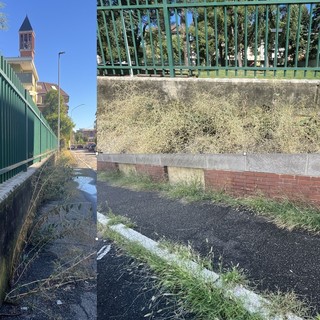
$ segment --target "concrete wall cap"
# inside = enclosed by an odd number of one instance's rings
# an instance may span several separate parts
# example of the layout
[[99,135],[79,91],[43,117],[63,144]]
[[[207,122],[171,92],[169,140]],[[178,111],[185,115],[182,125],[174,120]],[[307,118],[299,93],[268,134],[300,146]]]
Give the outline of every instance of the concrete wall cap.
[[[210,82],[215,83],[219,82],[224,83],[228,82],[231,83],[268,83],[273,84],[277,83],[277,84],[281,83],[298,84],[313,84],[320,85],[320,80],[294,79],[266,79],[250,78],[252,79],[244,78],[201,78],[202,82]],[[110,81],[115,82],[113,81],[123,82],[127,81],[144,82],[148,82],[152,81],[157,82],[183,82],[181,83],[190,82],[199,82],[201,80],[196,78],[159,78],[153,77],[155,78],[145,77],[119,77],[107,76],[109,77],[97,76],[98,84],[103,84]]]
[[196,168],[212,170],[239,171],[262,172],[280,174],[304,175],[320,177],[320,154],[248,154],[244,153],[242,154],[135,154],[103,154],[98,156],[98,161],[134,164],[141,164],[174,167]]

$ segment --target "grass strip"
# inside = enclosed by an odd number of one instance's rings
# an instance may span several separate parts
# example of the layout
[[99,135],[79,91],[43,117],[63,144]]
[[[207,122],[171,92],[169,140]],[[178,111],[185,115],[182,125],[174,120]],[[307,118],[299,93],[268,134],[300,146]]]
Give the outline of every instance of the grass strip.
[[316,234],[320,233],[320,209],[303,203],[295,203],[287,199],[279,200],[273,200],[262,195],[238,198],[233,197],[222,191],[205,190],[199,181],[195,181],[188,183],[181,183],[172,185],[167,182],[156,183],[150,177],[136,173],[124,174],[120,172],[98,172],[98,179],[120,187],[128,187],[136,190],[153,191],[158,191],[171,198],[182,199],[190,202],[203,201],[211,201],[212,203],[225,204],[236,208],[243,207],[248,210],[257,215],[261,215],[266,217],[280,228],[289,230],[298,229],[302,229]]
[[[219,275],[213,272],[212,260],[209,253],[208,257],[203,258],[189,246],[185,246],[167,241],[159,243],[150,240],[132,230],[127,230],[124,225],[110,225],[110,219],[103,234],[116,242],[121,248],[138,261],[137,265],[146,264],[151,269],[154,282],[154,288],[160,293],[156,296],[172,297],[172,304],[192,315],[192,319],[248,319],[289,320],[314,319],[318,320],[319,315],[315,318],[309,317],[310,309],[305,301],[299,301],[298,297],[292,292],[284,294],[280,292],[263,294],[258,296],[252,291],[247,289],[249,283],[242,270],[235,266],[229,269],[224,269],[221,264]],[[153,311],[145,316],[153,315]]]
[[223,289],[215,286],[213,282],[209,282],[204,279],[198,274],[192,273],[175,263],[166,261],[158,256],[152,253],[141,245],[135,242],[128,241],[116,232],[107,227],[106,232],[106,236],[114,241],[119,245],[131,256],[148,265],[153,272],[157,275],[157,289],[161,290],[166,296],[171,295],[175,299],[177,304],[183,306],[190,314],[194,314],[196,319],[201,320],[231,319],[238,320],[258,320],[263,319],[257,314],[251,314],[245,309],[240,301],[234,299],[232,296],[226,297]]

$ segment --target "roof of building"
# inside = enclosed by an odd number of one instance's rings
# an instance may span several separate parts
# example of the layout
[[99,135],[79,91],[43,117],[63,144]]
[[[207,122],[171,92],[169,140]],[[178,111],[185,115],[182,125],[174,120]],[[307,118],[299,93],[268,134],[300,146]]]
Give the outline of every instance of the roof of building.
[[17,64],[20,65],[21,69],[24,71],[28,71],[32,70],[35,76],[37,82],[39,78],[34,62],[34,61],[32,57],[5,57],[5,60],[11,65]]
[[20,31],[32,31],[33,29],[28,18],[28,17],[27,15],[23,22],[19,30]]
[[[42,82],[37,82],[37,93],[40,94],[47,94],[49,91],[54,90],[58,90],[58,85],[54,83]],[[61,94],[62,95],[69,98],[69,96],[60,86],[60,90]]]

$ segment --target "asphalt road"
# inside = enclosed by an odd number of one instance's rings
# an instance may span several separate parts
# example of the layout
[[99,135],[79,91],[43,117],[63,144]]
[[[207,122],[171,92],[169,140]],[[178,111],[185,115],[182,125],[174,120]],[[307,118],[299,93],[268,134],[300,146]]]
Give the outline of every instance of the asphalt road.
[[212,246],[215,254],[214,262],[217,267],[220,258],[225,266],[237,265],[245,271],[246,275],[259,292],[267,290],[274,292],[279,290],[283,292],[294,291],[299,297],[308,301],[314,309],[314,313],[320,311],[320,236],[301,231],[289,231],[280,229],[265,219],[243,210],[236,210],[226,206],[221,206],[206,202],[188,204],[181,201],[168,199],[155,192],[141,192],[110,186],[106,183],[98,181],[98,204],[104,207],[102,212],[108,212],[110,206],[113,213],[129,217],[137,226],[136,230],[152,239],[157,240],[164,238],[185,244],[191,243],[192,247],[203,255],[207,255]]
[[84,149],[77,149],[75,150],[71,150],[71,154],[73,155],[77,162],[77,167],[80,168],[88,168],[94,170],[98,169],[97,168],[97,158],[95,153],[93,152],[89,152],[88,150]]

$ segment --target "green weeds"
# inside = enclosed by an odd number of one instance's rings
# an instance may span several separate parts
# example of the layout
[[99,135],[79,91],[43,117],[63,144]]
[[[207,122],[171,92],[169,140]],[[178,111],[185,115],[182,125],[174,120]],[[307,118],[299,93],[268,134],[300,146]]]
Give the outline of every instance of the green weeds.
[[220,204],[229,205],[237,208],[241,207],[251,211],[253,214],[262,215],[274,223],[279,227],[289,230],[298,229],[303,229],[315,233],[320,233],[320,209],[303,203],[296,203],[287,199],[277,200],[273,200],[260,195],[240,198],[236,198],[231,196],[225,192],[221,191],[204,190],[202,185],[196,181],[187,183],[171,184],[167,182],[157,183],[153,181],[149,177],[136,174],[126,175],[120,172],[112,173],[103,172],[98,174],[98,179],[102,181],[106,181],[114,185],[148,191],[149,190],[160,192],[166,196],[178,199],[183,199],[190,202],[195,201],[209,201]]
[[[155,275],[155,285],[162,295],[174,299],[174,304],[187,311],[197,319],[202,320],[230,319],[239,320],[256,320],[261,319],[259,315],[254,315],[250,314],[245,310],[240,301],[235,300],[230,297],[226,297],[222,289],[218,288],[212,283],[208,282],[202,278],[200,274],[192,274],[188,271],[175,263],[169,263],[148,251],[139,244],[127,241],[115,232],[108,228],[106,232],[107,237],[115,241],[130,255],[134,257],[139,261],[147,264],[148,266]],[[185,256],[188,249],[182,249],[180,246],[180,257]],[[151,311],[146,317],[154,315]],[[172,251],[176,247],[171,244]],[[197,260],[200,261],[197,257],[192,257]],[[189,257],[194,255],[190,252]],[[200,272],[201,266],[198,267]]]
[[133,228],[136,227],[136,224],[131,221],[128,217],[123,216],[114,214],[110,209],[107,215],[110,220],[109,220],[108,224],[111,225],[122,224],[129,228]]

